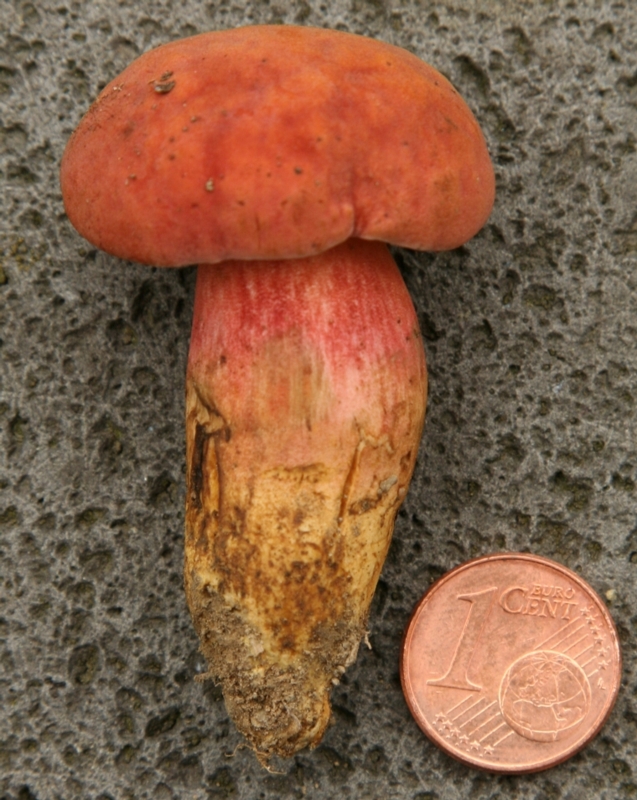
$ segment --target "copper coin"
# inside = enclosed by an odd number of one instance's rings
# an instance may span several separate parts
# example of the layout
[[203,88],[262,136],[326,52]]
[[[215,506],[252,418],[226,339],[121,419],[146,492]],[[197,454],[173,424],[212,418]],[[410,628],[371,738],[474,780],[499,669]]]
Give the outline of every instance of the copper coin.
[[414,611],[406,631],[401,651],[401,680],[407,703],[419,726],[430,739],[450,755],[471,766],[495,772],[526,773],[547,769],[565,760],[585,746],[600,731],[616,700],[621,676],[621,658],[616,628],[603,602],[583,579],[556,562],[529,554],[503,553],[472,560],[447,573],[428,590]]

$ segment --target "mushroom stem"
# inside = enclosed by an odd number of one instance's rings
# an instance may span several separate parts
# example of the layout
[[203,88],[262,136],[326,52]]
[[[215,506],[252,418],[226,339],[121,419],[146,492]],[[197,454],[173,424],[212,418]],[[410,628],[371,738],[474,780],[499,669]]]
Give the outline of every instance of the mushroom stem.
[[365,632],[369,606],[390,542],[395,515],[407,491],[421,437],[426,401],[426,372],[423,347],[413,306],[397,267],[384,244],[353,239],[316,257],[281,261],[250,261],[199,267],[187,380],[187,483],[185,581],[189,606],[209,668],[208,676],[221,683],[229,714],[262,759],[288,755],[319,742],[330,718],[329,691],[355,657]]

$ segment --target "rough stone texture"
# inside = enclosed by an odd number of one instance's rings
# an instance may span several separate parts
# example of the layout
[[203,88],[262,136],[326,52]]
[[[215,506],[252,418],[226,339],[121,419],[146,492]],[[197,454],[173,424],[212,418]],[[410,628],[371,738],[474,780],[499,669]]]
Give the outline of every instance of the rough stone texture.
[[[628,798],[637,795],[637,683],[633,635],[637,635],[637,384],[637,211],[637,6],[629,0],[479,0],[246,2],[117,0],[0,2],[0,442],[0,787],[6,800],[57,798],[348,798],[438,800],[461,798]],[[425,334],[430,370],[429,414],[419,462],[372,609],[370,643],[333,694],[334,722],[321,746],[280,765],[281,774],[266,774],[230,724],[217,688],[192,680],[203,667],[181,586],[184,471],[183,386],[195,270],[161,271],[123,263],[93,250],[73,232],[63,213],[56,172],[66,139],[98,90],[140,52],[181,35],[255,22],[284,22],[338,27],[405,46],[444,72],[462,92],[484,128],[497,170],[498,198],[489,225],[473,242],[449,254],[397,253]],[[421,735],[405,707],[398,680],[398,646],[411,609],[431,581],[466,558],[504,548],[527,550],[555,558],[581,574],[608,600],[622,640],[625,665],[620,699],[602,734],[582,753],[547,774],[512,778],[485,775],[452,762]]]

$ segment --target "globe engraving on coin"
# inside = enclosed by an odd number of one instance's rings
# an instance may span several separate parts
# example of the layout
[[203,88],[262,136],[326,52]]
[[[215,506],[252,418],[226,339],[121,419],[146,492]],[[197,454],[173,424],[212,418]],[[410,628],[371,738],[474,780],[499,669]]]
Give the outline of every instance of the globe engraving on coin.
[[560,763],[582,748],[601,729],[616,699],[621,675],[621,659],[615,627],[603,602],[586,582],[563,566],[542,557],[525,554],[503,553],[472,560],[446,574],[428,591],[417,606],[406,631],[401,652],[401,678],[406,700],[419,726],[439,747],[467,764],[492,771],[518,773],[538,771]]
[[539,651],[524,656],[512,664],[507,671],[500,686],[499,701],[502,714],[509,725],[521,736],[536,741],[555,741],[562,738],[572,727],[581,724],[590,707],[591,693],[588,677],[576,661],[563,654],[549,651]]

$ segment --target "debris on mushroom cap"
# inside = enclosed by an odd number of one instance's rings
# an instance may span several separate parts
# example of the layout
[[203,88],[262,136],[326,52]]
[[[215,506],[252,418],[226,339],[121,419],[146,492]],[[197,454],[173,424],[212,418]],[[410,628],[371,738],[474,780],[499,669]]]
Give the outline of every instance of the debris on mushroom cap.
[[494,176],[482,133],[468,107],[446,79],[415,56],[389,44],[342,32],[291,26],[257,26],[200,35],[167,44],[141,56],[104,89],[72,137],[62,160],[61,179],[66,209],[71,222],[90,242],[119,257],[162,266],[240,259],[301,257],[321,252],[353,236],[433,251],[458,247],[482,227],[494,202]]

